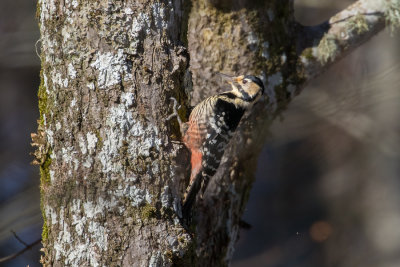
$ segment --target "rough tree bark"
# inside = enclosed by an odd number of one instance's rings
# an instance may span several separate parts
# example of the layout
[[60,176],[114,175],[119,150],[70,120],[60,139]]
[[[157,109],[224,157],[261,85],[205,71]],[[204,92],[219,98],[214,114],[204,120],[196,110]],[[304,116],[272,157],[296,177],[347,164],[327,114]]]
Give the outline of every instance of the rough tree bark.
[[[42,205],[44,221],[43,234],[44,255],[42,260],[45,265],[58,266],[223,266],[229,264],[238,234],[239,220],[245,206],[251,186],[257,158],[270,124],[309,80],[384,27],[386,20],[399,24],[399,2],[360,0],[325,23],[315,27],[303,27],[294,20],[292,0],[255,1],[196,1],[119,1],[115,0],[89,1],[40,0],[38,4],[42,50],[42,82],[38,92],[40,113],[38,132],[34,139],[37,160],[40,164]],[[221,91],[222,86],[216,78],[215,72],[238,74],[254,74],[262,77],[268,91],[264,101],[257,105],[246,121],[242,123],[203,199],[194,215],[194,225],[186,230],[178,220],[181,199],[188,181],[188,152],[179,141],[180,135],[176,122],[165,120],[172,111],[170,97],[175,97],[182,105],[181,116],[185,118],[191,92],[193,105],[208,95]],[[193,74],[193,93],[191,83],[188,48],[190,52],[190,69]]]
[[39,1],[39,9],[42,50],[42,81],[39,91],[40,116],[38,136],[46,138],[39,150],[43,214],[44,219],[43,240],[45,255],[42,262],[46,265],[63,266],[140,266],[165,264],[189,250],[192,240],[179,223],[175,214],[184,188],[173,162],[183,150],[181,145],[171,142],[176,131],[165,118],[171,113],[169,96],[185,102],[184,83],[188,65],[188,56],[183,44],[183,7],[181,1],[165,3],[157,1],[55,1]]

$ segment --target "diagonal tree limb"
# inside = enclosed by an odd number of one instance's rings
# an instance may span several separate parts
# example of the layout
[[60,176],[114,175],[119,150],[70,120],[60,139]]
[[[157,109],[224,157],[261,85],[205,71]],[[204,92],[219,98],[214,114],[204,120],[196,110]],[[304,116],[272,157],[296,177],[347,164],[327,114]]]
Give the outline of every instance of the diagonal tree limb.
[[317,76],[323,72],[331,65],[367,41],[377,33],[385,28],[386,23],[389,22],[394,26],[398,26],[400,17],[400,5],[398,0],[378,0],[374,1],[368,0],[360,0],[333,16],[327,21],[319,25],[310,27],[300,26],[296,40],[297,52],[300,57],[306,82]]
[[18,237],[17,237],[15,233],[13,232],[17,240],[22,243],[25,244],[25,247],[19,251],[17,252],[4,257],[0,258],[0,263],[9,261],[10,260],[14,259],[26,252],[26,251],[30,249],[41,242],[42,240],[43,239],[39,239],[30,244],[28,244],[24,242]]
[[11,230],[11,231],[16,239],[22,244],[25,246],[28,246],[28,244],[24,241],[17,235],[15,231]]
[[[400,0],[360,0],[339,13],[323,24],[312,27],[304,27],[294,21],[292,1],[285,2],[281,0],[279,8],[269,5],[272,1],[265,1],[265,5],[246,13],[246,9],[233,8],[241,5],[241,1],[232,1],[231,8],[220,9],[211,5],[200,4],[204,1],[196,1],[191,15],[189,36],[192,70],[194,74],[194,88],[198,88],[194,97],[197,101],[216,92],[212,89],[221,88],[216,81],[214,86],[210,86],[214,78],[210,73],[222,72],[229,73],[260,73],[265,79],[268,92],[264,102],[254,108],[247,119],[243,120],[226,152],[217,173],[210,182],[202,201],[199,205],[195,216],[198,245],[196,249],[202,255],[206,255],[210,259],[221,259],[226,262],[230,260],[238,234],[240,218],[244,210],[254,178],[258,155],[268,134],[270,124],[280,116],[297,92],[304,88],[307,82],[324,71],[335,62],[370,38],[385,27],[387,19],[395,25],[396,19],[389,19],[390,11],[398,11],[396,4]],[[269,10],[275,10],[275,16],[266,16]],[[226,18],[219,20],[213,14],[222,14]],[[248,22],[256,20],[255,26]],[[263,18],[262,23],[254,18]],[[232,32],[232,35],[224,35],[225,32]],[[233,57],[234,53],[241,57]],[[232,37],[228,42],[226,37]],[[240,30],[235,30],[236,25]]]

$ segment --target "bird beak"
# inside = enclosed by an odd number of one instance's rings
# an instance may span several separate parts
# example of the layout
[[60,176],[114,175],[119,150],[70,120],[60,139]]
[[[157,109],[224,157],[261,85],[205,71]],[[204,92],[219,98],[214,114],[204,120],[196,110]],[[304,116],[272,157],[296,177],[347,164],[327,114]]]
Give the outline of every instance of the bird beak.
[[218,74],[222,79],[224,81],[229,82],[227,83],[231,84],[235,82],[237,83],[238,82],[242,80],[243,78],[243,76],[239,76],[237,77],[222,73],[218,73]]

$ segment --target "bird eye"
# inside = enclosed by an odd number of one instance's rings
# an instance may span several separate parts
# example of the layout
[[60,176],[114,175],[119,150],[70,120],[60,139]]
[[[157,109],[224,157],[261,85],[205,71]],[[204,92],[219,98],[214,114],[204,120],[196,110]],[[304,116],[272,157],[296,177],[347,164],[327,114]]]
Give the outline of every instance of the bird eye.
[[247,80],[245,79],[241,82],[244,84],[248,83],[247,82]]

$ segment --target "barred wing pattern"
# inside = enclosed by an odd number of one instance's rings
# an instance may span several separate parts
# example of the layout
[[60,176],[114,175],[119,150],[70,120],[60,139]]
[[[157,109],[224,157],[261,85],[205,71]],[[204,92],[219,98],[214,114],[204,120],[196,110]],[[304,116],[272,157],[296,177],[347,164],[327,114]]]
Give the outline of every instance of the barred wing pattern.
[[228,144],[244,113],[244,108],[236,105],[233,100],[235,96],[228,93],[222,93],[220,95],[209,97],[196,106],[193,110],[189,118],[187,130],[184,137],[184,142],[191,152],[191,161],[192,169],[189,187],[184,201],[183,212],[183,216],[188,215],[199,191],[203,194],[211,177],[215,174],[219,165],[227,144]]

